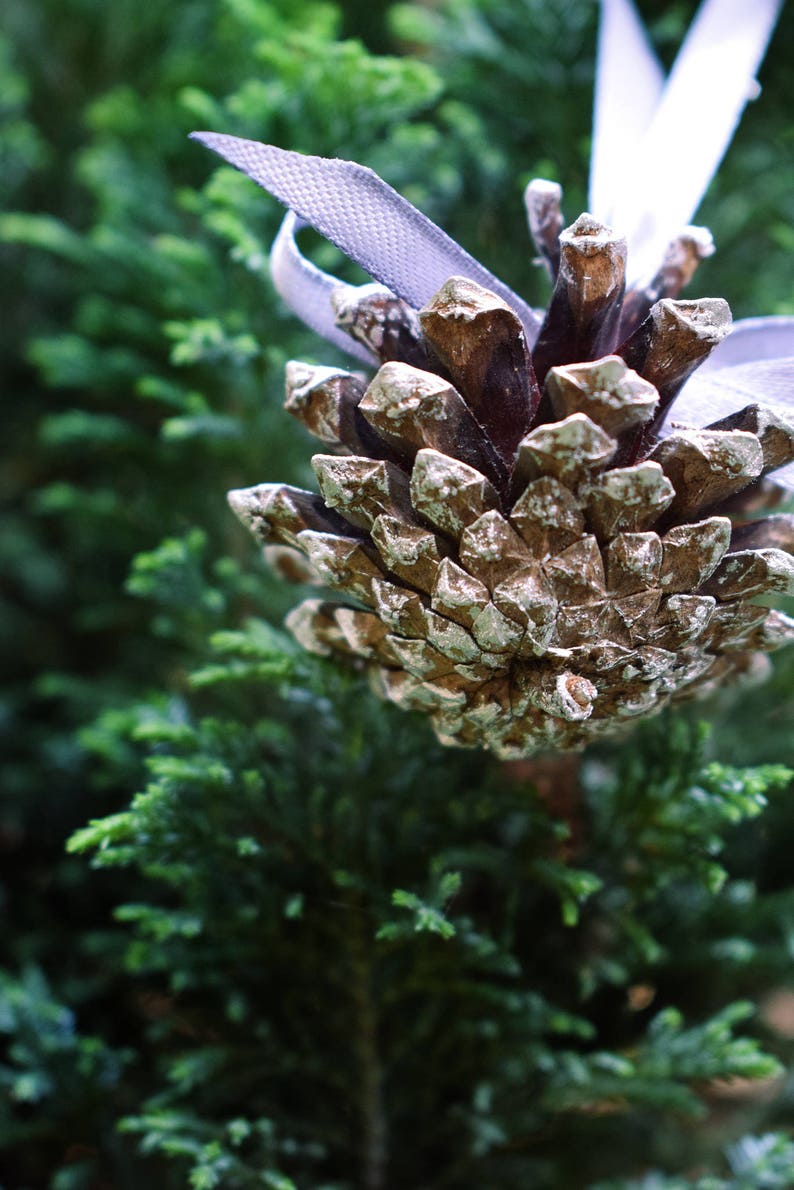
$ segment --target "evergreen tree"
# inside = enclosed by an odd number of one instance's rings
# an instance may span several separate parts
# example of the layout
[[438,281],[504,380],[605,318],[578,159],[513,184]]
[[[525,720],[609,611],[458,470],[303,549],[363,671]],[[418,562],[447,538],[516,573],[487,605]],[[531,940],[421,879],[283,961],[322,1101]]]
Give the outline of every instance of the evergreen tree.
[[[279,409],[283,367],[290,356],[330,362],[328,350],[287,315],[270,287],[265,260],[281,212],[233,170],[212,169],[185,134],[200,125],[369,164],[520,291],[541,302],[543,283],[530,269],[519,193],[531,175],[558,176],[574,209],[583,205],[595,23],[594,5],[472,0],[376,6],[292,0],[195,0],[175,8],[11,0],[2,44],[4,379],[10,409],[0,624],[8,671],[1,698],[4,770],[0,820],[5,949],[0,992],[0,1184],[10,1190],[122,1187],[498,1187],[738,1190],[794,1186],[794,1148],[785,1135],[791,1094],[791,875],[792,657],[782,654],[766,687],[733,694],[587,753],[581,766],[502,767],[485,755],[441,749],[423,721],[377,704],[355,675],[300,654],[276,627],[294,596],[263,566],[225,506],[224,491],[268,477],[310,486],[308,437]],[[749,113],[702,211],[720,248],[698,277],[698,291],[725,294],[737,315],[792,312],[787,273],[794,214],[786,72],[794,26],[785,13],[762,75],[763,97]],[[695,5],[640,5],[668,61]],[[333,272],[345,270],[333,248],[317,243],[314,259]]]

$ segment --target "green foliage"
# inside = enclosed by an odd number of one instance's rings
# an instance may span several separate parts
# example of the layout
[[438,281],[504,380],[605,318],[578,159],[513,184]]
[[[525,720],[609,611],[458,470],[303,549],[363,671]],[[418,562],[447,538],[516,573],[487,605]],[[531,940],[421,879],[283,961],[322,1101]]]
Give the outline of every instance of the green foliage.
[[561,1088],[555,1101],[562,1107],[613,1101],[666,1108],[698,1115],[704,1114],[704,1105],[685,1083],[700,1083],[711,1078],[744,1077],[754,1079],[766,1078],[782,1073],[779,1064],[761,1052],[757,1043],[749,1038],[733,1038],[733,1027],[753,1014],[752,1005],[737,1002],[699,1026],[686,1029],[679,1010],[669,1008],[655,1016],[648,1025],[645,1040],[631,1059],[606,1052],[598,1052],[576,1060],[576,1072],[565,1070],[567,1085]]
[[392,904],[396,907],[408,911],[412,916],[411,925],[407,926],[403,923],[391,922],[381,926],[376,936],[378,940],[394,940],[405,937],[409,931],[416,932],[426,931],[447,939],[455,936],[455,927],[445,916],[446,905],[461,888],[461,875],[456,872],[441,873],[435,883],[430,902],[424,900],[414,893],[401,889],[395,889],[392,893]]
[[46,145],[35,125],[29,118],[30,93],[31,89],[26,78],[16,65],[13,45],[6,34],[0,37],[0,119],[3,132],[0,180],[0,206],[4,207],[17,198],[35,170],[43,165],[46,159]]
[[72,1012],[53,999],[42,973],[37,968],[28,968],[18,981],[4,974],[0,980],[0,1033],[13,1038],[9,1053],[10,1065],[0,1067],[0,1078],[8,1096],[4,1102],[38,1103],[44,1100],[70,1100],[87,1085],[96,1084],[96,1092],[112,1086],[118,1079],[120,1071],[119,1057],[109,1052],[99,1039],[78,1036]]
[[[0,1034],[5,1052],[0,1061],[0,1154],[17,1151],[32,1157],[31,1149],[57,1158],[65,1136],[86,1145],[93,1139],[91,1132],[103,1122],[106,1128],[112,1125],[112,1114],[106,1109],[117,1089],[130,1052],[111,1049],[103,1039],[78,1033],[73,1012],[55,998],[41,970],[30,965],[17,977],[0,971]],[[59,1188],[86,1186],[90,1168],[80,1162],[54,1183]]]
[[[596,6],[583,0],[464,0],[380,5],[299,0],[191,0],[175,7],[89,0],[9,0],[0,42],[2,381],[11,414],[3,486],[0,731],[4,759],[0,811],[5,972],[0,977],[0,1164],[7,1187],[84,1190],[100,1185],[338,1190],[395,1186],[560,1190],[613,1178],[612,1186],[784,1187],[788,1090],[775,1062],[791,1063],[790,1041],[745,1008],[790,984],[794,818],[782,788],[794,763],[792,662],[784,657],[765,689],[711,703],[712,739],[683,716],[584,758],[582,803],[565,787],[539,798],[526,773],[437,747],[423,724],[373,701],[358,679],[303,656],[273,627],[296,596],[270,574],[223,502],[225,490],[269,478],[310,484],[308,437],[280,410],[283,364],[290,356],[334,363],[334,355],[281,308],[267,276],[267,252],[282,212],[254,186],[186,140],[191,128],[208,127],[368,163],[534,302],[545,299],[543,277],[531,266],[520,189],[536,173],[562,181],[569,214],[584,205]],[[784,17],[762,75],[763,97],[749,112],[703,211],[721,250],[703,271],[700,292],[724,292],[739,315],[790,310],[788,257],[794,220],[787,82],[794,24]],[[641,3],[667,62],[696,5]],[[330,245],[306,238],[315,261],[354,280],[361,277]],[[773,1088],[720,1106],[715,1086]]]
[[[71,849],[91,852],[99,869],[137,869],[146,879],[149,898],[120,906],[116,917],[132,930],[125,961],[132,976],[160,982],[169,1000],[157,1025],[162,1084],[124,1128],[143,1137],[144,1150],[188,1162],[195,1184],[252,1185],[262,1163],[303,1185],[359,1186],[388,1134],[389,1168],[398,1184],[561,1186],[591,1146],[604,1153],[617,1116],[626,1123],[620,1162],[603,1157],[592,1168],[618,1172],[640,1157],[646,1122],[664,1116],[682,1145],[693,1121],[709,1116],[703,1089],[722,1079],[770,1080],[782,1069],[745,1030],[753,1008],[740,1000],[727,1008],[701,1003],[694,1021],[669,1002],[652,1016],[623,1008],[628,988],[677,970],[665,913],[671,896],[719,898],[731,904],[731,881],[714,877],[717,838],[757,818],[762,801],[791,776],[781,767],[733,772],[705,759],[703,731],[664,724],[645,729],[628,768],[623,751],[601,756],[591,777],[587,843],[575,867],[560,860],[567,831],[521,778],[497,774],[483,757],[441,750],[421,724],[372,700],[354,678],[308,657],[263,623],[253,620],[244,631],[216,634],[214,660],[194,674],[185,700],[140,705],[132,719],[106,725],[137,741],[147,752],[148,783],[126,811],[98,820],[75,834]],[[243,1087],[250,1128],[278,1138],[268,1159],[231,1148],[226,1132]],[[580,915],[549,912],[576,897]],[[311,722],[313,748],[294,746]],[[557,1153],[563,1135],[571,1155]]]
[[[723,890],[728,873],[721,860],[727,828],[757,817],[767,805],[767,793],[788,786],[793,772],[780,764],[738,770],[715,762],[704,763],[708,732],[704,725],[689,726],[682,720],[669,722],[661,733],[649,735],[646,750],[624,749],[616,773],[605,775],[596,763],[585,774],[592,812],[593,849],[597,857],[596,870],[612,883],[608,895],[602,899],[612,922],[610,927],[624,935],[626,943],[638,957],[654,963],[661,957],[660,943],[645,922],[643,908],[664,894],[688,905],[711,902]],[[580,976],[589,991],[602,979],[624,978],[624,970],[600,963],[582,966]]]
[[791,1190],[794,1165],[794,1145],[784,1134],[768,1133],[758,1137],[750,1136],[744,1138],[728,1149],[725,1164],[731,1169],[727,1176],[708,1175],[692,1179],[679,1177],[668,1178],[661,1174],[650,1174],[638,1181],[602,1183],[593,1190]]
[[[270,1190],[295,1190],[295,1183],[276,1169],[280,1144],[272,1121],[261,1118],[253,1122],[241,1117],[231,1119],[221,1127],[201,1124],[194,1116],[165,1108],[155,1108],[147,1115],[127,1118],[121,1125],[123,1131],[141,1135],[141,1152],[189,1161],[191,1166],[187,1184],[194,1190],[213,1190],[217,1187],[229,1187],[235,1190],[245,1190],[249,1187],[266,1187]],[[190,1062],[185,1061],[171,1071],[175,1082],[179,1077],[200,1087],[203,1077],[211,1076],[215,1064],[212,1051],[194,1055]],[[288,1144],[288,1151],[296,1147]]]

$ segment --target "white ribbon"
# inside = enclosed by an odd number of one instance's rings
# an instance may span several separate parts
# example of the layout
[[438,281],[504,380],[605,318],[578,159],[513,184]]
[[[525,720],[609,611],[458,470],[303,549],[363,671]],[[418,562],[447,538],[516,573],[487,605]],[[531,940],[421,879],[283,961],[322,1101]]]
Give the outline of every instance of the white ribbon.
[[[696,426],[704,426],[721,419],[749,404],[760,404],[776,408],[794,421],[794,316],[770,316],[739,321],[688,381],[672,406],[664,434],[671,432],[674,423]],[[781,486],[794,490],[794,463],[770,473],[770,479]]]
[[650,44],[644,27],[631,0],[601,0],[601,16],[599,25],[589,190],[589,211],[608,224],[622,188],[626,183],[627,167],[632,168],[641,141],[652,121],[664,88],[664,74]]
[[631,0],[602,0],[602,22],[597,65],[593,161],[590,192],[593,214],[627,236],[630,281],[641,282],[651,278],[669,242],[693,216],[729,144],[747,100],[757,91],[755,76],[782,5],[782,0],[704,0],[679,52],[666,85],[660,90],[661,74]]
[[794,316],[770,316],[743,319],[733,324],[730,333],[698,369],[695,375],[701,377],[711,372],[735,365],[741,365],[756,361],[770,361],[794,355]]
[[353,162],[307,155],[231,136],[209,132],[195,132],[190,135],[243,171],[354,260],[370,275],[416,308],[423,307],[451,275],[462,275],[498,294],[515,310],[531,340],[539,327],[538,317],[524,301],[370,169]]

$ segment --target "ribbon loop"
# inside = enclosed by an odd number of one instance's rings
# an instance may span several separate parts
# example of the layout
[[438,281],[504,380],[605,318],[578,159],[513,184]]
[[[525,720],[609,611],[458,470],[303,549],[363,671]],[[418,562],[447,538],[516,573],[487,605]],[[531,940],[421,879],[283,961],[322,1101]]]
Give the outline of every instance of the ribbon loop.
[[597,47],[593,130],[589,190],[589,210],[602,222],[610,224],[626,175],[626,162],[632,161],[652,121],[664,88],[664,74],[651,46],[645,29],[631,0],[602,0]]
[[295,234],[307,225],[292,211],[287,211],[271,250],[270,265],[274,286],[284,302],[308,327],[344,352],[371,367],[378,367],[378,362],[370,352],[336,325],[331,300],[333,290],[353,288],[332,275],[323,271],[302,255],[295,240]]
[[[693,216],[729,144],[747,100],[752,96],[755,76],[781,8],[783,0],[704,0],[679,52],[667,82],[651,113],[648,108],[658,81],[650,51],[642,42],[641,25],[630,0],[602,0],[602,20],[598,67],[594,137],[594,199],[605,206],[602,217],[627,236],[631,281],[646,281],[655,270],[668,243]],[[636,112],[631,112],[634,86],[638,95]],[[626,145],[622,138],[627,129],[635,144]]]

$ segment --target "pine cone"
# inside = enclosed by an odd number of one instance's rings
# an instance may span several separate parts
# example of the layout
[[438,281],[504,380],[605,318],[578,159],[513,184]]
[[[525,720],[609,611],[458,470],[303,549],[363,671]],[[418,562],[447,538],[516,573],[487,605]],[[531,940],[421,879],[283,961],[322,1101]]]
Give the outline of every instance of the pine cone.
[[322,442],[326,451],[312,459],[321,495],[274,483],[230,493],[231,506],[259,537],[287,577],[314,581],[345,596],[345,602],[308,599],[290,614],[287,624],[307,650],[350,657],[370,668],[377,691],[403,708],[424,710],[444,744],[490,747],[499,757],[519,758],[547,748],[571,749],[678,699],[709,692],[726,678],[762,673],[766,653],[794,638],[794,620],[752,601],[769,592],[794,592],[794,516],[748,520],[766,473],[794,458],[794,423],[756,404],[706,429],[678,428],[662,439],[656,433],[684,382],[730,329],[730,311],[721,299],[674,300],[708,247],[694,234],[677,240],[651,286],[624,294],[626,243],[587,214],[561,233],[557,193],[539,185],[529,199],[531,229],[556,287],[531,356],[519,318],[502,299],[468,279],[453,276],[419,314],[377,284],[335,294],[336,322],[383,361],[370,384],[359,374],[296,363],[288,365],[286,408]]

